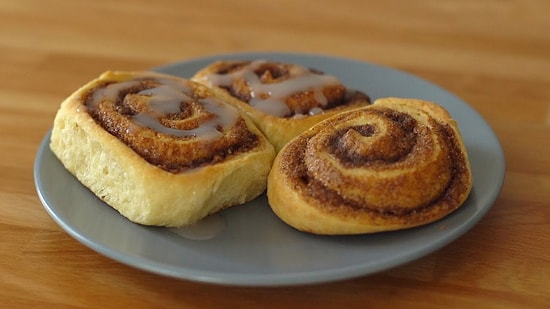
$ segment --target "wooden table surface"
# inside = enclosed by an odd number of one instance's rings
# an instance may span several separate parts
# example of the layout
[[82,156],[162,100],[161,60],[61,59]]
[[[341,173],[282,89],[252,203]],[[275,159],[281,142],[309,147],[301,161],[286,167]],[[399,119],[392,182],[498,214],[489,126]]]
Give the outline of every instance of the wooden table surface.
[[[0,308],[49,307],[54,308],[155,307],[199,308],[212,307],[250,308],[371,307],[472,308],[550,308],[550,123],[550,2],[545,0],[479,0],[362,1],[358,0],[300,1],[211,0],[191,1],[144,1],[1,0],[0,5],[0,198]],[[391,270],[345,281],[304,286],[278,287],[230,287],[173,279],[135,269],[100,255],[69,236],[48,215],[38,199],[33,180],[33,165],[39,143],[50,128],[59,103],[74,90],[107,69],[140,70],[174,62],[214,54],[245,51],[275,51],[311,53],[343,57],[385,65],[414,74],[441,86],[461,97],[480,113],[495,131],[503,147],[507,165],[504,186],[493,207],[473,229],[447,246],[429,255]]]

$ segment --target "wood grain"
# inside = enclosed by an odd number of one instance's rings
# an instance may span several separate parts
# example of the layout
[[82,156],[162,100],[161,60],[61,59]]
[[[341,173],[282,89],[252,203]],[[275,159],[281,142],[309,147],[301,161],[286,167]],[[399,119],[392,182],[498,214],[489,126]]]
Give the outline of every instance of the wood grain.
[[[194,308],[227,307],[249,308],[372,307],[471,308],[550,308],[550,96],[550,2],[544,0],[416,1],[361,1],[357,0],[301,1],[206,0],[196,1],[122,1],[19,0],[0,2],[0,167],[2,174],[0,181],[0,308],[48,307],[69,308],[133,307],[138,308]],[[223,287],[167,278],[131,268],[102,256],[81,244],[62,231],[43,209],[36,194],[33,181],[33,163],[39,143],[50,127],[60,102],[78,87],[107,69],[138,70],[207,55],[245,51],[281,51],[323,54],[372,62],[409,72],[442,86],[465,100],[485,118],[499,137],[506,155],[507,171],[502,191],[492,209],[471,231],[441,250],[403,266],[373,275],[346,281],[297,287],[271,288]]]

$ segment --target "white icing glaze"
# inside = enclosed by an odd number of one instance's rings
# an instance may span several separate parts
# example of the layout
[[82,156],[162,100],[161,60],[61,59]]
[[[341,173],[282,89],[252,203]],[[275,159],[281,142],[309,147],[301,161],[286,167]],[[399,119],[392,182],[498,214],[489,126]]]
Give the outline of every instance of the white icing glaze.
[[226,222],[224,218],[219,214],[213,214],[192,225],[187,226],[178,228],[169,228],[170,231],[178,235],[191,240],[206,240],[211,239],[218,235],[224,230],[226,226]]
[[[291,115],[291,111],[285,101],[294,94],[302,92],[311,91],[319,105],[311,109],[316,109],[312,114],[317,114],[323,112],[323,108],[327,105],[328,101],[323,92],[324,87],[340,84],[337,78],[331,75],[317,74],[303,67],[295,65],[291,67],[289,74],[289,78],[279,82],[271,83],[262,83],[260,79],[254,72],[262,65],[266,64],[267,60],[257,60],[233,72],[226,74],[209,74],[201,80],[212,86],[229,87],[233,84],[235,80],[242,79],[245,81],[250,90],[251,99],[248,103],[264,113],[279,117]],[[311,111],[295,111],[296,114],[312,115]]]
[[309,110],[309,115],[311,116],[323,113],[323,109],[318,107],[315,107]]
[[191,91],[189,88],[183,90],[182,87],[174,87],[175,85],[159,85],[158,87],[143,90],[137,93],[140,95],[150,96],[149,104],[151,109],[155,112],[160,113],[158,115],[173,114],[181,112],[181,104],[190,101],[191,99],[184,91],[188,92]]
[[[169,79],[160,79],[158,78],[154,80],[160,83],[156,86],[139,91],[135,94],[149,97],[147,109],[131,117],[134,122],[125,132],[130,134],[135,132],[141,127],[145,127],[155,131],[177,137],[196,137],[202,139],[215,139],[224,135],[219,131],[225,131],[235,124],[239,116],[238,111],[230,105],[220,102],[212,98],[207,98],[198,100],[205,110],[215,115],[212,119],[202,123],[197,127],[189,130],[179,129],[168,127],[159,122],[161,118],[167,115],[180,113],[187,104],[192,101],[191,95],[192,89],[186,83]],[[93,99],[90,108],[95,110],[101,102],[105,100],[115,102],[122,91],[140,86],[141,81],[137,80],[127,81],[109,84],[95,91],[93,95]]]

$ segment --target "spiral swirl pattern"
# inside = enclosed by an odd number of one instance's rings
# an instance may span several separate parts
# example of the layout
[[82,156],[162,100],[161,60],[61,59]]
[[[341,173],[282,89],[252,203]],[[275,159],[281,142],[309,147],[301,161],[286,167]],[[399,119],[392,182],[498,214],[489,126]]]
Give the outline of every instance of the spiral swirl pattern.
[[339,106],[355,104],[360,101],[370,102],[368,96],[358,91],[348,89],[334,76],[298,65],[287,63],[273,62],[265,60],[256,60],[252,61],[232,61],[218,62],[210,66],[207,73],[198,74],[196,80],[210,86],[224,88],[234,97],[268,115],[283,118],[297,118],[316,115]]
[[[346,233],[388,230],[420,225],[438,219],[459,207],[467,197],[471,188],[471,174],[466,151],[455,123],[444,109],[433,103],[421,101],[389,98],[376,101],[373,105],[357,110],[340,114],[317,125],[289,143],[277,157],[269,179],[268,192],[273,209],[292,224],[313,232],[326,233],[324,227],[319,225],[322,220],[305,224],[294,213],[293,218],[286,218],[286,213],[277,196],[281,192],[296,194],[295,205],[287,207],[311,207],[324,216],[334,216],[342,219],[341,227]],[[348,223],[354,228],[345,228]]]
[[235,108],[216,99],[206,87],[190,81],[159,74],[151,73],[133,76],[130,80],[112,73],[110,80],[105,80],[85,94],[83,99],[85,107],[90,114],[102,127],[127,145],[149,162],[165,170],[176,173],[195,167],[221,162],[231,157],[254,148],[258,143],[258,136],[249,130],[246,122]]

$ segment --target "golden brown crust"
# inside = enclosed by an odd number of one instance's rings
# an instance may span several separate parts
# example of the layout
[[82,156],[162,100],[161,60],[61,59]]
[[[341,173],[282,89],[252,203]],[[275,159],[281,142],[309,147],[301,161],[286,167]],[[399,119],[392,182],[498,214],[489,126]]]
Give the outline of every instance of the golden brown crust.
[[193,223],[207,215],[227,207],[243,203],[256,197],[265,190],[265,183],[274,155],[274,149],[253,123],[202,85],[176,77],[150,72],[106,72],[74,93],[62,103],[55,120],[50,147],[67,169],[100,198],[134,222],[150,225],[181,226]]
[[334,116],[309,129],[287,144],[278,154],[268,179],[268,194],[269,202],[275,213],[284,221],[300,230],[321,234],[358,234],[401,229],[422,225],[442,218],[462,205],[471,190],[472,178],[467,154],[456,123],[444,109],[434,103],[409,99],[386,98],[377,100],[373,105]]
[[254,61],[217,61],[198,71],[192,79],[210,87],[227,97],[227,101],[237,107],[251,117],[255,123],[271,142],[278,151],[291,139],[308,128],[322,120],[341,112],[371,104],[368,96],[361,92],[349,89],[334,77],[315,70],[308,69],[294,64],[256,60]]

